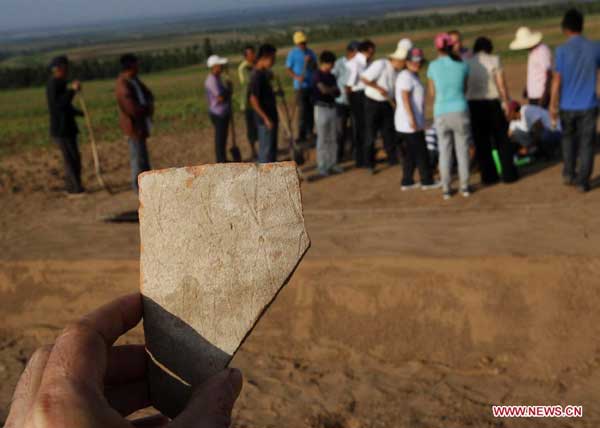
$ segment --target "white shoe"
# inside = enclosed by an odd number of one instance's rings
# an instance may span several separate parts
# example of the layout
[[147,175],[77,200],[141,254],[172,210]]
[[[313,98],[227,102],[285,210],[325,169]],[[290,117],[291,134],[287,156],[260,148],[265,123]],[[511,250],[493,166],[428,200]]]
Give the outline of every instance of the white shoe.
[[405,191],[417,189],[421,187],[419,183],[415,183],[411,185],[402,185],[401,187],[401,191]]
[[452,198],[452,194],[451,191],[444,191],[443,194],[443,198],[444,200],[448,200]]
[[441,188],[442,184],[438,181],[431,184],[426,185],[422,184],[420,186],[422,190],[430,190],[437,189]]
[[469,188],[464,188],[466,189],[461,189],[461,193],[463,197],[468,198],[471,196],[471,192]]

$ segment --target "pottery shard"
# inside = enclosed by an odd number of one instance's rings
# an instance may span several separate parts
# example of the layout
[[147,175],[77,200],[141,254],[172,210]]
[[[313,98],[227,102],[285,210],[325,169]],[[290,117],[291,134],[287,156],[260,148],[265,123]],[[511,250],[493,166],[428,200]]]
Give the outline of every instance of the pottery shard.
[[299,180],[294,162],[258,166],[250,164],[211,165],[149,172],[140,176],[141,286],[144,303],[144,327],[149,358],[150,393],[154,406],[173,418],[183,409],[189,397],[192,385],[199,384],[226,367],[241,344],[265,310],[288,280],[310,245],[304,225]]

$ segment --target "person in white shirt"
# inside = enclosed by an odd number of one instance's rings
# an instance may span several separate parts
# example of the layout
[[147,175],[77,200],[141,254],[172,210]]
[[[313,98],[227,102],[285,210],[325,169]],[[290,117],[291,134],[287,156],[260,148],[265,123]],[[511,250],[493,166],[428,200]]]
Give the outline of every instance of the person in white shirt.
[[557,152],[560,146],[562,135],[562,131],[559,123],[554,129],[548,110],[536,105],[530,104],[526,104],[522,106],[516,101],[512,101],[509,106],[509,134],[511,141],[520,147],[519,153],[522,155],[532,154],[538,151],[546,158],[552,158]]
[[[423,50],[418,48],[412,48],[407,55],[406,69],[399,73],[395,85],[396,110],[394,119],[395,129],[398,134],[398,139],[404,144],[405,152],[403,163],[403,177],[401,185],[403,191],[415,188],[429,189],[440,188],[440,183],[434,183],[425,136],[425,112],[426,90],[419,78],[419,73],[425,60]],[[416,183],[414,179],[415,168],[419,168],[420,183]]]
[[346,145],[348,138],[352,135],[351,116],[351,112],[348,97],[345,88],[348,80],[349,74],[347,63],[352,60],[357,53],[360,42],[353,41],[348,44],[346,51],[346,55],[338,58],[331,73],[336,77],[338,87],[340,90],[340,95],[336,100],[336,110],[337,128],[338,142],[337,161],[340,162],[344,160],[346,149]]
[[348,75],[345,89],[348,96],[351,112],[353,135],[353,143],[356,166],[360,168],[365,167],[366,163],[364,158],[365,124],[365,86],[360,77],[367,67],[374,55],[376,48],[374,43],[369,40],[367,40],[360,43],[357,54],[346,64],[348,71]]
[[384,142],[384,147],[387,154],[389,165],[398,165],[398,159],[396,147],[396,137],[394,129],[394,94],[395,82],[398,74],[405,66],[406,59],[409,49],[413,46],[409,39],[403,39],[398,45],[396,51],[391,54],[387,58],[374,61],[361,76],[361,80],[365,86],[365,137],[363,158],[366,166],[373,174],[375,170],[375,143],[378,133],[381,132]]

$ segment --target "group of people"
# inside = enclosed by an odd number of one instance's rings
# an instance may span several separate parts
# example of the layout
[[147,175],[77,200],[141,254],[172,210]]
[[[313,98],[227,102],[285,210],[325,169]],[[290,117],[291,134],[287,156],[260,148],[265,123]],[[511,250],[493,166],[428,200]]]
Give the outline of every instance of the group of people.
[[[550,157],[562,147],[564,184],[577,186],[582,192],[590,190],[597,111],[596,84],[600,58],[600,46],[582,36],[584,17],[575,8],[565,13],[561,26],[569,41],[557,48],[555,60],[541,33],[523,27],[518,30],[510,50],[528,50],[527,81],[522,104],[511,98],[500,58],[494,54],[494,45],[488,37],[477,37],[471,50],[464,46],[460,32],[452,31],[438,34],[433,41],[438,56],[428,64],[426,85],[420,75],[426,61],[423,50],[407,38],[400,40],[395,50],[384,58],[375,59],[376,45],[370,40],[350,42],[342,58],[327,50],[318,55],[308,47],[307,37],[302,31],[294,34],[294,48],[289,51],[285,64],[287,76],[293,80],[295,100],[291,115],[296,125],[295,143],[299,145],[316,140],[317,170],[323,176],[343,172],[340,163],[351,156],[358,167],[376,174],[376,142],[380,134],[389,165],[403,164],[402,190],[441,188],[444,199],[450,199],[455,192],[451,186],[453,169],[457,166],[460,195],[471,196],[470,176],[473,164],[478,166],[483,186],[503,181],[510,184],[518,179],[517,157],[533,154]],[[283,95],[281,83],[273,70],[278,50],[270,44],[262,44],[257,51],[250,45],[243,50],[244,58],[238,68],[239,104],[244,112],[247,136],[253,159],[261,163],[276,162],[280,116],[278,97]],[[122,72],[118,79],[116,92],[122,129],[129,138],[133,187],[137,191],[137,174],[151,168],[145,143],[151,131],[154,100],[152,94],[137,76],[138,66],[134,55],[125,55],[121,58]],[[67,188],[70,194],[81,194],[80,163],[76,142],[77,126],[74,118],[79,112],[70,105],[74,94],[82,88],[79,82],[67,83],[68,60],[60,56],[52,62],[53,76],[48,85],[52,135],[62,150],[65,159]],[[227,147],[233,113],[234,87],[227,71],[228,59],[212,54],[207,63],[209,70],[205,83],[209,115],[215,131],[215,162],[227,162]],[[435,135],[440,180],[435,180],[436,163],[431,161],[426,140],[427,132]],[[433,125],[428,127],[426,121],[426,99],[433,98]]]

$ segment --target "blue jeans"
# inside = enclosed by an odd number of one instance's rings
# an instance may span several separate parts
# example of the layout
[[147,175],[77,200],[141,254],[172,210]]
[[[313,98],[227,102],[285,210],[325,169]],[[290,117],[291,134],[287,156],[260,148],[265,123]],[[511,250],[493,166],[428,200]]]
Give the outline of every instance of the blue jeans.
[[258,162],[261,163],[269,163],[276,162],[278,141],[278,125],[276,122],[270,131],[263,123],[258,123],[258,133],[259,141]]
[[139,139],[129,138],[128,142],[129,146],[131,172],[132,186],[135,193],[139,193],[138,182],[138,175],[151,169],[148,154],[146,143],[146,139]]
[[598,111],[596,108],[580,111],[560,111],[561,124],[563,129],[562,143],[563,159],[564,163],[563,176],[574,181],[579,186],[589,186],[589,181],[593,170],[594,154],[594,144],[596,136],[596,123]]

